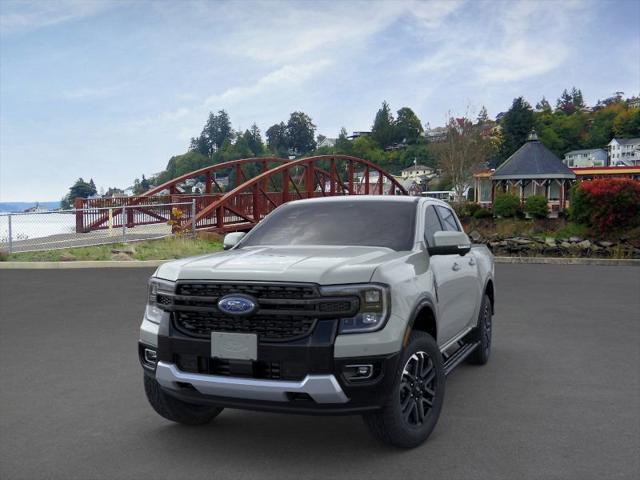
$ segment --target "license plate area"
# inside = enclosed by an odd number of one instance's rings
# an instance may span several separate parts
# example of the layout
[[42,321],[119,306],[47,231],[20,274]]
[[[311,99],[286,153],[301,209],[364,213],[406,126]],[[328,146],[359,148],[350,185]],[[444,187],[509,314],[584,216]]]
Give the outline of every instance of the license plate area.
[[257,360],[257,347],[258,341],[257,334],[232,333],[226,332],[211,332],[211,357],[233,360]]

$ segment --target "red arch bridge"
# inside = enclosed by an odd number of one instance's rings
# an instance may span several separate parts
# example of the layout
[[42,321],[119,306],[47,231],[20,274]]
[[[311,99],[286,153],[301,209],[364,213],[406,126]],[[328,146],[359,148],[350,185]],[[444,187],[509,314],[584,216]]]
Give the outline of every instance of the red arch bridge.
[[[274,157],[247,158],[220,163],[187,173],[151,189],[139,196],[89,199],[76,199],[76,232],[84,232],[125,226],[129,228],[141,225],[158,224],[171,224],[175,230],[206,230],[220,233],[249,230],[276,207],[291,200],[342,195],[407,195],[405,188],[389,173],[372,162],[356,157],[340,155],[323,155],[291,160]],[[186,194],[181,191],[184,184],[199,185],[198,192]]]

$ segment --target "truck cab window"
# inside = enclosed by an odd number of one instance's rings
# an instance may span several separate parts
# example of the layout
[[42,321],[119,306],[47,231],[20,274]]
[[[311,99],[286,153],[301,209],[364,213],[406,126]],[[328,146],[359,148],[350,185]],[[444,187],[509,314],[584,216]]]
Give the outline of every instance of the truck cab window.
[[428,246],[433,246],[434,244],[433,236],[435,232],[444,230],[434,207],[429,205],[426,210],[425,223],[425,240]]
[[439,216],[442,222],[443,230],[450,231],[461,231],[461,229],[457,222],[455,217],[450,209],[441,206],[437,206]]

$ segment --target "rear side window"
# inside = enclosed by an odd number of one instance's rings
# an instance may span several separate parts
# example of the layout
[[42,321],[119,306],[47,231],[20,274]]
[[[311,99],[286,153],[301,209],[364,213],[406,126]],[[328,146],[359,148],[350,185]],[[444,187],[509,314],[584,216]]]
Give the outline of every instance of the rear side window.
[[429,205],[426,210],[425,223],[425,240],[428,246],[434,246],[434,241],[433,236],[435,232],[444,230],[442,226],[439,218],[434,207]]
[[442,222],[443,229],[447,231],[461,231],[457,221],[453,213],[450,209],[441,206],[437,206],[439,216]]

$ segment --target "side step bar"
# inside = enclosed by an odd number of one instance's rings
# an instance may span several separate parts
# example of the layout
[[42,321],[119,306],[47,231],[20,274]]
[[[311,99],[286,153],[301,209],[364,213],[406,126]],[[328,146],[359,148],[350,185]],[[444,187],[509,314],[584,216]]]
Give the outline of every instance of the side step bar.
[[445,375],[448,375],[478,347],[479,342],[475,342],[471,343],[463,343],[459,349],[455,351],[452,355],[443,354],[444,360],[444,365]]

